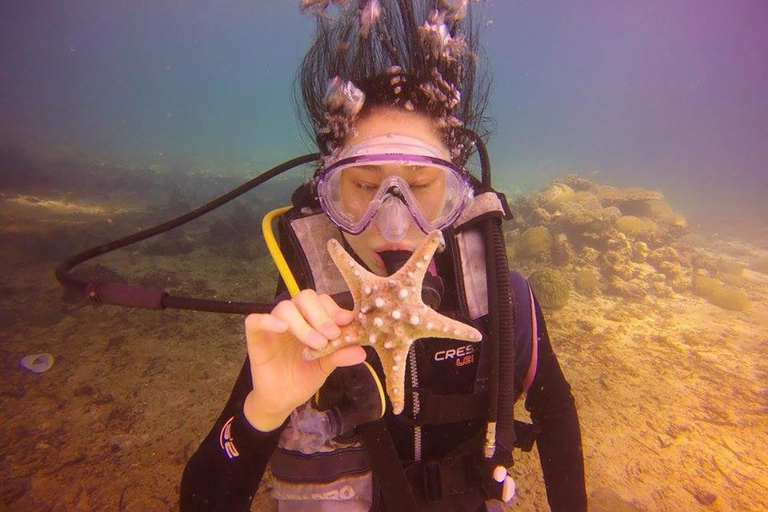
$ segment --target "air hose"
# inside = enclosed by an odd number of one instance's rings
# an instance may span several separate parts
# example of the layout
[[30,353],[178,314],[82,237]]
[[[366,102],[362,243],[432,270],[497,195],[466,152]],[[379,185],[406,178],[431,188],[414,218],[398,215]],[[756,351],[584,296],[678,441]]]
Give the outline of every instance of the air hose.
[[91,302],[149,309],[165,309],[170,308],[224,313],[245,314],[259,312],[268,312],[274,307],[272,303],[254,303],[172,296],[160,288],[141,288],[121,283],[87,282],[74,277],[70,272],[74,267],[99,256],[168,231],[197,218],[227,203],[272,178],[290,169],[307,163],[316,162],[319,158],[318,152],[298,157],[283,163],[265,172],[226,194],[186,214],[159,225],[92,248],[77,254],[63,262],[56,268],[55,276],[68,292]]
[[514,420],[515,385],[515,338],[514,334],[515,318],[515,308],[509,276],[509,269],[500,222],[495,219],[488,219],[486,226],[486,236],[488,240],[488,258],[495,267],[493,272],[498,278],[494,280],[495,292],[491,297],[497,297],[497,330],[499,343],[498,348],[498,397],[496,437],[497,445],[501,446],[504,454],[511,453],[515,443]]
[[[511,452],[515,442],[514,423],[515,379],[515,341],[514,337],[515,315],[515,308],[509,275],[509,266],[506,253],[500,219],[496,218],[488,218],[483,223],[483,234],[486,245],[485,254],[489,304],[489,345],[491,365],[490,371],[488,421],[484,451],[487,458],[495,457],[501,462],[508,466],[512,463]],[[468,129],[465,133],[474,141],[481,164],[482,174],[481,190],[485,192],[492,191],[490,161],[486,147],[479,136]],[[497,444],[504,449],[497,454]]]

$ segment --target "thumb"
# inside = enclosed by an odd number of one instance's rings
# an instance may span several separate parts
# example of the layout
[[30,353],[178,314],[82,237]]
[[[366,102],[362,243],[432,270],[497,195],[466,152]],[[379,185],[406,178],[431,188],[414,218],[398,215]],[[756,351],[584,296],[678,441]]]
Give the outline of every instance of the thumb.
[[338,367],[343,366],[350,366],[362,363],[366,358],[365,350],[360,346],[348,346],[340,349],[328,355],[323,357],[318,360],[321,371],[327,376]]

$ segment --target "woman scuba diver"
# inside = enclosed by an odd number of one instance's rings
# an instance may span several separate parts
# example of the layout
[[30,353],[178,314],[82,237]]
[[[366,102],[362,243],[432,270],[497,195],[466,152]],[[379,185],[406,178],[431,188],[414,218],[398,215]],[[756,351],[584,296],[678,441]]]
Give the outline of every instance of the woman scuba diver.
[[[504,197],[490,190],[490,176],[481,136],[488,89],[479,68],[477,31],[466,1],[346,0],[332,17],[326,10],[330,2],[302,2],[302,7],[317,16],[317,33],[300,70],[300,98],[323,160],[312,180],[293,193],[293,208],[280,218],[281,247],[301,291],[288,296],[289,283],[283,280],[270,313],[248,315],[245,321],[248,356],[223,413],[185,468],[181,485],[181,510],[248,510],[269,462],[273,476],[272,495],[281,511],[316,510],[413,510],[468,511],[499,510],[514,494],[511,451],[516,446],[529,450],[536,441],[551,510],[587,510],[580,428],[573,397],[552,350],[542,314],[525,280],[507,266],[499,224],[508,211]],[[357,320],[346,284],[331,264],[324,244],[335,237],[358,264],[378,276],[390,276],[435,230],[441,230],[446,248],[426,263],[422,300],[443,315],[475,327],[484,335],[480,344],[432,336],[412,344],[405,357],[386,362],[405,371],[402,404],[394,407],[382,391],[383,363],[371,346],[348,345],[312,361],[305,357],[306,348],[321,350],[340,337],[341,329]],[[512,419],[512,404],[523,393],[534,424],[529,427]],[[482,182],[465,170],[468,157],[477,149],[485,167]]]

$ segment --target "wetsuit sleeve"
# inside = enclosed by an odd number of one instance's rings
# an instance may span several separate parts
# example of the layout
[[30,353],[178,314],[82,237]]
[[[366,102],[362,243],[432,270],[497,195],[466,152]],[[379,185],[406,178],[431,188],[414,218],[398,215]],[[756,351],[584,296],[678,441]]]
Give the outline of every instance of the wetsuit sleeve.
[[585,484],[583,455],[579,422],[574,399],[551,346],[543,316],[537,303],[535,305],[539,334],[537,370],[527,394],[525,405],[531,416],[538,433],[537,444],[546,487],[547,497],[551,510],[555,512],[564,511],[575,512],[588,510]]
[[181,481],[180,508],[181,512],[198,511],[248,511],[264,472],[267,463],[277,445],[282,427],[268,433],[259,432],[249,424],[243,413],[243,405],[246,397],[252,388],[249,359],[246,359],[226,406],[210,432],[186,465]]

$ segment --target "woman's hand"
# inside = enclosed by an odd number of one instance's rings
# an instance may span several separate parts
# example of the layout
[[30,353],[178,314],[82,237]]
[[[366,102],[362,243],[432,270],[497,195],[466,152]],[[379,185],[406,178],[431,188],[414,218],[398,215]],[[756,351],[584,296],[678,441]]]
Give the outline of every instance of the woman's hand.
[[270,314],[251,314],[244,321],[254,390],[247,396],[244,407],[245,416],[253,427],[264,432],[273,430],[281,425],[294,409],[313,396],[336,367],[360,364],[365,358],[365,351],[359,346],[345,347],[320,359],[309,361],[303,360],[302,353],[306,345],[318,350],[340,335],[340,327],[353,321],[353,313],[338,306],[330,296],[307,289],[292,298],[278,303]]

